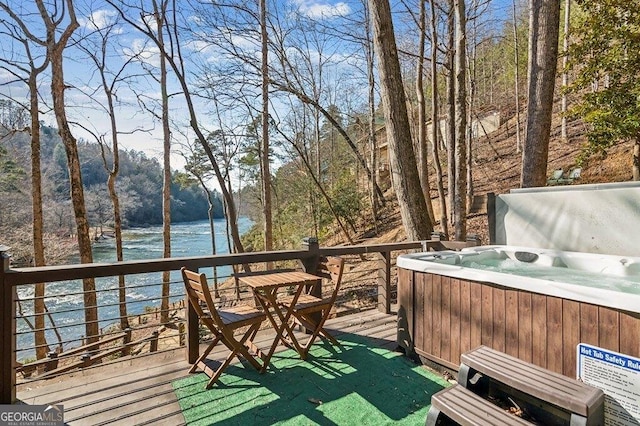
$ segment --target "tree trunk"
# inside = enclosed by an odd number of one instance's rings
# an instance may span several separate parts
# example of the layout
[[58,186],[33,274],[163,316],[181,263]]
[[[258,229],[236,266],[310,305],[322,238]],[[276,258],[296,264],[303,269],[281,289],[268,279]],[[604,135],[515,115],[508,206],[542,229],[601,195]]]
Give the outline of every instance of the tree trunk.
[[[163,220],[163,258],[171,258],[171,165],[170,161],[171,143],[171,133],[169,123],[169,97],[167,87],[167,78],[166,55],[160,55],[160,86],[161,92],[162,114],[161,118],[163,133],[163,200],[162,204]],[[159,4],[154,3],[154,11],[155,21],[157,28],[157,37],[160,50],[165,51],[163,28],[165,23],[168,0],[164,0]],[[170,276],[170,271],[164,271],[162,275],[161,304],[161,323],[169,323],[169,316]]]
[[416,92],[418,107],[418,153],[417,158],[419,159],[418,170],[423,192],[430,221],[432,224],[436,221],[431,200],[429,175],[428,164],[428,146],[426,126],[426,103],[424,93],[424,57],[426,33],[426,9],[425,0],[420,0],[419,27],[420,34],[419,39],[419,49],[416,70]]
[[[116,257],[119,262],[124,260],[123,250],[122,227],[122,221],[119,197],[116,188],[116,182],[119,171],[119,152],[118,135],[115,114],[115,108],[113,104],[113,93],[109,90],[106,92],[108,101],[111,121],[112,145],[113,165],[110,171],[107,183],[110,196],[113,205],[114,219],[114,229],[116,244]],[[128,319],[126,292],[126,280],[124,275],[118,276],[118,289],[119,305],[120,325],[122,331],[130,326]]]
[[[212,252],[213,256],[217,254],[216,237],[215,233],[214,216],[214,199],[210,190],[208,189],[203,181],[200,181],[201,185],[206,193],[207,197],[208,205],[208,218],[211,236]],[[213,272],[214,294],[215,299],[220,297],[219,288],[218,269],[216,265],[212,267]]]
[[[477,79],[477,47],[478,43],[477,36],[477,19],[472,20],[472,37],[470,57],[467,61],[466,71],[468,75],[469,90],[468,97],[468,107],[465,112],[466,122],[466,157],[465,161],[466,177],[466,186],[465,221],[471,207],[474,195],[472,151],[473,147],[473,119],[477,89],[476,85]],[[482,125],[480,118],[476,114],[478,134],[479,136],[479,130]],[[476,11],[478,10],[478,0],[474,0],[472,8]]]
[[[32,70],[28,80],[30,100],[31,136],[31,169],[32,203],[33,225],[32,231],[35,266],[44,266],[46,262],[44,252],[43,229],[42,184],[40,148],[40,130],[37,79],[37,74]],[[36,283],[34,290],[34,321],[35,325],[34,338],[37,359],[45,358],[50,349],[46,340],[45,329],[45,304],[44,300],[45,292],[45,283]]]
[[466,189],[467,185],[466,166],[466,134],[467,130],[466,95],[466,17],[464,0],[455,0],[456,35],[455,40],[455,121],[456,134],[455,155],[455,168],[456,172],[455,183],[454,203],[453,207],[454,213],[454,236],[456,240],[464,240],[466,236]]
[[[568,87],[568,58],[570,23],[571,0],[565,0],[564,23],[563,46],[562,77],[562,88],[565,89]],[[567,111],[567,95],[563,90],[561,102],[561,136],[564,142],[568,140],[567,127],[567,119],[566,115]]]
[[[64,93],[66,88],[64,80],[63,67],[63,53],[67,43],[72,34],[79,26],[76,17],[72,0],[67,0],[67,6],[70,22],[57,41],[55,41],[57,23],[52,20],[42,0],[35,0],[47,30],[47,49],[51,63],[51,88],[54,111],[61,139],[65,147],[70,181],[71,196],[75,219],[80,258],[82,263],[89,263],[93,262],[89,227],[85,205],[81,171],[76,140],[71,131],[66,115]],[[85,323],[86,343],[92,343],[98,341],[98,316],[94,278],[83,279],[83,289],[85,316]]]
[[636,137],[634,146],[633,151],[633,162],[632,175],[634,181],[640,181],[640,137]]
[[521,152],[522,143],[521,139],[520,118],[519,93],[519,40],[517,30],[517,21],[516,0],[513,0],[513,23],[514,45],[514,58],[515,66],[514,87],[516,119],[515,128],[516,126],[516,152],[519,153]]
[[381,96],[384,107],[387,138],[390,152],[390,163],[393,185],[397,196],[402,220],[408,240],[417,240],[428,239],[432,231],[432,225],[426,212],[426,206],[423,193],[420,186],[416,161],[414,157],[405,97],[394,34],[390,8],[388,0],[369,0],[373,24],[374,43],[378,57],[381,88]]
[[559,0],[530,0],[529,35],[528,92],[527,124],[522,167],[521,187],[536,187],[545,186],[553,102],[555,80],[557,64],[559,29],[559,17],[560,5]]
[[[264,231],[264,250],[269,251],[273,250],[272,219],[271,186],[269,133],[269,92],[268,40],[266,17],[267,13],[266,0],[260,0],[261,55],[262,91],[262,145],[260,162],[262,174],[262,187]],[[267,263],[267,268],[270,268],[271,263]]]
[[438,102],[437,54],[438,50],[436,47],[438,42],[437,31],[437,23],[434,2],[430,2],[431,12],[431,40],[432,44],[431,55],[431,72],[432,78],[431,82],[432,96],[431,100],[432,104],[431,120],[432,124],[431,135],[434,165],[436,170],[436,182],[440,203],[440,222],[443,234],[448,235],[448,218],[446,198],[443,186],[443,175],[439,157],[438,138],[439,133]]
[[377,230],[380,204],[380,200],[377,192],[375,189],[378,185],[379,161],[378,154],[378,146],[376,134],[375,117],[376,102],[375,93],[375,84],[374,61],[373,42],[371,39],[371,24],[368,8],[365,3],[365,32],[366,40],[363,42],[366,54],[367,66],[368,92],[368,140],[370,148],[371,173],[370,188],[370,194],[374,224],[375,229]]
[[[29,131],[31,142],[31,174],[32,212],[33,220],[32,233],[34,260],[34,266],[45,266],[46,262],[44,250],[44,227],[42,193],[41,148],[39,109],[38,76],[48,68],[49,62],[49,52],[45,54],[40,65],[36,67],[30,47],[29,39],[38,45],[42,45],[47,43],[37,39],[26,30],[26,25],[12,10],[8,4],[0,3],[0,8],[10,16],[17,26],[23,29],[22,38],[17,31],[5,33],[6,44],[12,43],[11,38],[18,44],[24,46],[28,67],[18,66],[16,67],[29,73],[21,80],[27,85],[29,93],[29,110],[30,120]],[[34,287],[34,325],[28,323],[34,331],[34,343],[37,359],[45,358],[49,350],[45,332],[45,318],[46,306],[44,301],[45,283],[36,283]],[[2,59],[3,63],[18,65],[7,59]],[[11,24],[7,22],[3,22],[7,29]]]
[[455,152],[457,143],[456,136],[455,113],[456,115],[455,102],[455,29],[454,7],[453,0],[449,0],[449,8],[447,22],[448,37],[447,54],[447,66],[448,70],[446,87],[447,93],[447,168],[447,181],[449,212],[451,222],[455,227],[454,212],[454,201],[456,182]]

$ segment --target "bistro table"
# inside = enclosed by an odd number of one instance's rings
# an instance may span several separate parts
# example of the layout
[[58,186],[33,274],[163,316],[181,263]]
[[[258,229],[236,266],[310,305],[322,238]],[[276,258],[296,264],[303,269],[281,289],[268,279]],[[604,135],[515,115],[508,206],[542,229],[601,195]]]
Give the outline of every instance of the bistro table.
[[[313,285],[320,282],[321,277],[300,271],[280,271],[276,270],[256,273],[242,274],[238,276],[238,280],[252,289],[255,298],[266,314],[276,333],[274,340],[265,358],[261,373],[265,371],[278,344],[281,340],[285,345],[294,349],[301,355],[302,350],[288,322],[292,314],[293,309],[302,291],[306,286]],[[288,308],[284,309],[278,306],[277,301],[278,290],[284,287],[295,287],[293,298]],[[285,338],[284,331],[287,333]]]

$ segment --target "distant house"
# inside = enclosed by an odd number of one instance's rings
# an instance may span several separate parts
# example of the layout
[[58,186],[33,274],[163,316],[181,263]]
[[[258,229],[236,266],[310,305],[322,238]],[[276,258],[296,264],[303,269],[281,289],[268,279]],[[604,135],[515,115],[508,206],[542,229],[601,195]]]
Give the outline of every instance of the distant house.
[[[376,136],[378,143],[378,167],[379,181],[382,187],[387,187],[390,183],[390,179],[389,152],[385,125],[383,124],[376,129]],[[471,124],[472,138],[475,139],[486,136],[497,130],[501,124],[501,114],[497,111],[488,111],[482,115],[479,119],[474,119]],[[440,135],[446,135],[446,119],[442,118],[439,123]],[[428,121],[426,131],[430,142],[431,140],[431,121]],[[365,151],[368,160],[369,152],[365,147]]]
[[495,131],[500,127],[501,123],[501,116],[500,112],[496,111],[490,111],[478,119],[474,119],[471,126],[472,138],[475,139],[486,136]]

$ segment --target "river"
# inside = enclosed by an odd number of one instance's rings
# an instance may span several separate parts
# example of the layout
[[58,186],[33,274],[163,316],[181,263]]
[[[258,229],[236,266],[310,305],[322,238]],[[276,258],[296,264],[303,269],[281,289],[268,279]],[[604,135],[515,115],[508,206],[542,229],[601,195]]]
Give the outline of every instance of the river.
[[[45,302],[64,341],[71,341],[63,347],[78,346],[77,340],[84,334],[83,294],[80,280],[50,283],[46,285]],[[171,257],[205,256],[212,254],[212,246],[208,221],[171,224]],[[161,226],[141,228],[132,228],[123,231],[123,256],[126,261],[162,258],[163,246]],[[161,273],[127,276],[126,286],[127,310],[129,315],[137,315],[152,307],[159,306],[161,293]],[[118,322],[118,277],[96,278],[98,313],[101,329]],[[33,336],[27,323],[23,319],[17,318],[17,360],[33,358]],[[116,262],[115,240],[108,238],[95,242],[93,248],[94,263]],[[22,314],[33,323],[33,317],[28,315],[33,313],[32,300],[34,293],[33,286],[20,286],[18,290]],[[226,232],[226,223],[224,219],[217,219],[214,224],[216,236],[216,252],[220,254],[229,253]],[[172,302],[183,298],[184,289],[178,272],[172,272],[170,290]],[[248,219],[242,217],[239,221],[239,230],[242,235],[248,231],[253,223]],[[47,341],[53,347],[59,341],[53,330],[47,330]],[[230,267],[218,268],[218,276],[230,275]],[[51,328],[50,320],[46,319],[46,327]],[[211,271],[203,271],[210,276]]]

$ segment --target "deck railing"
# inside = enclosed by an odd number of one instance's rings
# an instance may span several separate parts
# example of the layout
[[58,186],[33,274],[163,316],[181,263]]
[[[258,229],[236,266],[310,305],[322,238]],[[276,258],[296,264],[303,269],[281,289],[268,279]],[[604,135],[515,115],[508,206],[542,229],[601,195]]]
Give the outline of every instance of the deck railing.
[[[293,262],[300,262],[305,270],[314,270],[318,257],[328,255],[340,256],[350,259],[351,271],[345,272],[344,286],[353,298],[364,293],[381,312],[389,313],[396,296],[392,283],[395,276],[395,259],[399,253],[415,250],[426,251],[458,248],[479,244],[475,239],[465,242],[451,242],[438,239],[410,242],[332,247],[320,247],[314,238],[304,239],[303,249],[278,251],[116,262],[21,268],[11,269],[7,248],[0,246],[0,258],[2,262],[0,269],[0,338],[3,348],[0,352],[0,404],[13,403],[16,399],[17,371],[21,370],[24,377],[29,377],[17,361],[17,354],[26,348],[17,347],[17,336],[24,332],[18,332],[17,321],[23,321],[25,317],[35,317],[33,313],[19,314],[18,304],[26,300],[18,300],[18,289],[44,282],[46,289],[51,289],[53,283],[88,278],[118,277],[169,271],[176,273],[183,266],[193,270],[216,267],[240,267],[246,265],[289,265]],[[51,376],[50,371],[57,368],[61,373],[72,368],[85,368],[109,355],[123,357],[130,356],[132,345],[149,342],[149,353],[158,349],[158,324],[148,326],[142,318],[159,314],[156,307],[132,315],[138,316],[137,325],[132,321],[133,330],[149,331],[143,338],[132,339],[132,329],[122,330],[100,337],[100,345],[108,340],[122,342],[115,346],[109,346],[106,352],[98,353],[97,344],[83,346],[82,336],[62,340],[73,348],[62,353],[80,355],[80,361],[69,362],[58,368],[58,353],[51,353],[50,357],[30,363],[32,371],[39,368],[38,380]],[[199,334],[197,319],[192,309],[182,300],[183,292],[172,292],[173,310],[184,310],[184,319],[177,324],[179,341],[186,346],[186,358],[192,364],[198,355]],[[250,293],[245,289],[231,287],[226,289],[234,303],[243,297],[250,298]],[[180,279],[172,279],[171,286],[177,289],[183,289]],[[106,319],[100,317],[99,322],[119,322],[119,316]],[[45,299],[67,296],[49,291]],[[120,304],[98,302],[98,309]],[[144,299],[152,305],[160,296]],[[230,279],[229,275],[221,275],[220,280]],[[84,312],[83,304],[75,310]],[[365,262],[369,265],[368,269],[361,269]],[[85,326],[82,321],[73,326]],[[160,282],[149,285],[161,286]],[[74,295],[82,296],[81,290]],[[103,291],[116,291],[112,288]],[[45,329],[51,331],[53,326]]]

